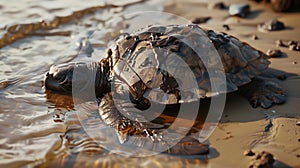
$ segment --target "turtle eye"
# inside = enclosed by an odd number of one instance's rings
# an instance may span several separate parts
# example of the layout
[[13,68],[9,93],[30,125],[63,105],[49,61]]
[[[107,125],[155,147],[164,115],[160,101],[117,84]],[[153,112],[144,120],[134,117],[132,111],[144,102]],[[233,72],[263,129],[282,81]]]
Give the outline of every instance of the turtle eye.
[[48,71],[46,74],[46,77],[50,76],[50,73]]
[[66,72],[64,71],[57,71],[57,72],[53,74],[53,78],[59,82],[64,81],[66,77]]

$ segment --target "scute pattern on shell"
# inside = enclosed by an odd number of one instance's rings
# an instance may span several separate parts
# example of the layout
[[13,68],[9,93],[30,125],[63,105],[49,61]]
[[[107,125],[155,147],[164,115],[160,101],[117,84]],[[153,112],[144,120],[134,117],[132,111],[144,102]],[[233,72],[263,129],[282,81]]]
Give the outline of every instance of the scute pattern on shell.
[[[149,26],[138,31],[132,34],[126,34],[117,40],[112,55],[114,71],[114,75],[118,76],[117,81],[121,77],[122,80],[116,83],[117,88],[125,83],[131,86],[140,80],[147,85],[148,89],[142,94],[153,101],[169,104],[192,101],[199,98],[210,97],[217,94],[235,91],[241,86],[250,82],[252,78],[258,75],[269,66],[268,56],[247,44],[240,41],[236,38],[224,33],[218,33],[211,30],[202,29],[196,25],[181,26],[174,25],[166,26]],[[226,77],[227,90],[221,91],[217,93],[212,92],[210,80],[206,65],[210,65],[221,73],[221,66],[217,65],[215,54],[220,56]],[[185,39],[194,46],[202,47],[201,54],[201,59],[197,54],[190,46]],[[195,86],[189,82],[188,77],[194,77],[196,80],[198,89],[195,93]],[[225,83],[216,76],[212,80],[220,85]],[[192,72],[193,76],[191,76],[186,72],[187,68]],[[182,79],[172,76],[173,74],[180,76]]]

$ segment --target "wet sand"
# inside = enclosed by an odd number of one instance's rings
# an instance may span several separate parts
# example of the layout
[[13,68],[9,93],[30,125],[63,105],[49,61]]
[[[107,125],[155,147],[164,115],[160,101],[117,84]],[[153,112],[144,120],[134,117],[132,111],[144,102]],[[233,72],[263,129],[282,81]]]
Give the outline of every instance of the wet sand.
[[[288,90],[288,99],[286,103],[282,105],[278,105],[266,110],[259,108],[253,109],[246,100],[237,95],[232,94],[227,97],[227,103],[220,123],[212,135],[209,139],[212,147],[215,148],[219,156],[209,160],[208,164],[212,167],[248,167],[251,157],[244,156],[243,152],[248,149],[255,151],[266,151],[272,153],[276,160],[275,167],[300,167],[300,127],[295,124],[300,121],[300,76],[300,64],[300,51],[292,51],[287,48],[276,46],[275,41],[281,39],[286,43],[291,40],[300,41],[300,24],[299,19],[300,15],[299,11],[294,11],[286,13],[274,13],[269,4],[263,3],[258,4],[252,1],[237,1],[232,0],[224,2],[226,5],[237,2],[245,2],[250,4],[251,8],[251,12],[247,18],[230,17],[227,10],[213,9],[208,9],[206,1],[179,1],[175,2],[167,1],[165,11],[179,15],[192,20],[198,17],[212,17],[205,23],[199,25],[202,27],[224,32],[237,37],[242,41],[246,42],[265,53],[269,49],[279,49],[287,55],[283,58],[270,58],[271,63],[270,67],[279,71],[270,70],[264,74],[270,79],[278,82]],[[262,23],[273,18],[276,18],[284,23],[288,28],[284,30],[264,33],[257,30],[257,24]],[[273,77],[288,73],[293,73],[286,80],[281,81]],[[230,30],[226,31],[222,28],[223,23],[229,25]],[[252,35],[256,35],[258,39],[253,41]]]

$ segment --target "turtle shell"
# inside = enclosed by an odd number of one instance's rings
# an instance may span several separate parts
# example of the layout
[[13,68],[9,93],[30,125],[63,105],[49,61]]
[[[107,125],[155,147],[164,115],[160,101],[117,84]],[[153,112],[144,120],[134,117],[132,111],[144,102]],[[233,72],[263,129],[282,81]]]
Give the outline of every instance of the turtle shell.
[[116,42],[115,46],[111,50],[112,52],[110,57],[112,61],[114,84],[116,87],[116,91],[122,91],[130,88],[152,101],[167,104],[190,102],[198,99],[235,91],[241,86],[250,82],[252,78],[258,75],[269,66],[268,57],[263,53],[255,49],[249,45],[240,41],[236,38],[226,34],[200,28],[199,26],[192,24],[190,25],[149,26],[131,34],[122,35]]

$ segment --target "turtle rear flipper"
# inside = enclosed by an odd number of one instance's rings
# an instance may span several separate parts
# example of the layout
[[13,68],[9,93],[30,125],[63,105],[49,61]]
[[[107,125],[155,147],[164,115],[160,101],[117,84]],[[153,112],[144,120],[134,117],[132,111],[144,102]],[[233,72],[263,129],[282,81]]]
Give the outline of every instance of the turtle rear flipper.
[[248,84],[241,87],[240,87],[239,91],[242,95],[246,96],[249,101],[250,104],[255,108],[259,106],[266,109],[270,108],[274,104],[281,104],[285,102],[286,100],[287,94],[285,90],[280,86],[276,83],[272,81],[266,81],[260,78],[254,78],[252,82]]

